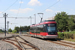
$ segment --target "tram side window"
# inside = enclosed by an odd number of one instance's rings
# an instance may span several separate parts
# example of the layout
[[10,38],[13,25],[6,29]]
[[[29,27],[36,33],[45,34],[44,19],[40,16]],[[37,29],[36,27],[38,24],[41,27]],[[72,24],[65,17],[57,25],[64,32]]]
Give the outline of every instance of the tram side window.
[[34,30],[32,26],[30,29],[30,33],[31,31],[33,34]]
[[33,30],[35,34],[37,30],[36,31],[36,26],[35,27],[34,25]]
[[45,23],[43,26],[43,31],[46,32],[47,32]]
[[44,32],[44,30],[43,25],[38,25],[37,28],[37,33]]
[[35,31],[37,31],[35,26],[30,28],[30,32],[35,33],[37,32]]

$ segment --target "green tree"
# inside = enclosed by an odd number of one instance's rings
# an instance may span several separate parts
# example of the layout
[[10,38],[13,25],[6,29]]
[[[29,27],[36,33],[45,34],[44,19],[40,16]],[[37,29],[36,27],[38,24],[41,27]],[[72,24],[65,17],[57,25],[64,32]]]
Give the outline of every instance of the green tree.
[[14,30],[11,32],[16,33],[17,33],[17,30]]
[[69,31],[74,30],[75,28],[74,27],[75,23],[73,22],[75,22],[73,18],[73,17],[72,15],[70,19],[69,17],[68,23],[68,27]]
[[3,32],[2,28],[1,30],[0,28],[0,32]]
[[27,28],[27,31],[29,31],[30,27],[29,25]]
[[24,31],[24,27],[22,26],[20,26],[20,31]]
[[27,31],[25,32],[29,31],[30,27],[31,26],[19,26],[21,27],[16,27],[13,29],[17,31],[17,33],[20,31]]
[[8,31],[8,32],[12,32],[12,31],[11,27]]
[[68,14],[67,16],[66,12],[60,12],[62,13],[57,13],[55,17],[55,21],[57,22],[57,29],[60,31],[67,30],[68,28]]
[[18,34],[19,30],[19,27],[15,27],[14,31],[15,30],[16,30]]
[[31,26],[21,26],[20,29],[22,31],[29,31],[30,27]]

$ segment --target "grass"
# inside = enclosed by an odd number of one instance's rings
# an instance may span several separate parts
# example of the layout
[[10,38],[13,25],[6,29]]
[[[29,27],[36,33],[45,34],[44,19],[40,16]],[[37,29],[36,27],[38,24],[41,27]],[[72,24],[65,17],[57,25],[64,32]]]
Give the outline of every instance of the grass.
[[65,40],[75,42],[75,39],[63,39]]
[[20,34],[18,33],[8,32],[10,33],[8,34]]

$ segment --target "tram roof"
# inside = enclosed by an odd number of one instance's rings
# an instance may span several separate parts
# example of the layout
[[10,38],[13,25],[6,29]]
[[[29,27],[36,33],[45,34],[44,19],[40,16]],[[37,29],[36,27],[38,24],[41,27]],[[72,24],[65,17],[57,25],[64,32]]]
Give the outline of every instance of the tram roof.
[[43,21],[41,22],[47,22],[56,21],[54,20],[45,20]]
[[38,24],[34,24],[29,27],[31,27],[44,24],[55,23],[56,23],[55,20],[45,20],[43,21]]

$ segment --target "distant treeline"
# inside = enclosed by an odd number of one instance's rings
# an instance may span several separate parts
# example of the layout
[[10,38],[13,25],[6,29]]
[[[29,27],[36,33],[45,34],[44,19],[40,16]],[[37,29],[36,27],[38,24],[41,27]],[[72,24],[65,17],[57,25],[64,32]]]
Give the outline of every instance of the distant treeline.
[[1,29],[0,28],[0,33],[5,31]]
[[24,32],[28,32],[30,28],[30,26],[23,26],[19,27],[15,27],[13,31],[11,28],[8,30],[8,32],[19,33],[19,31]]

